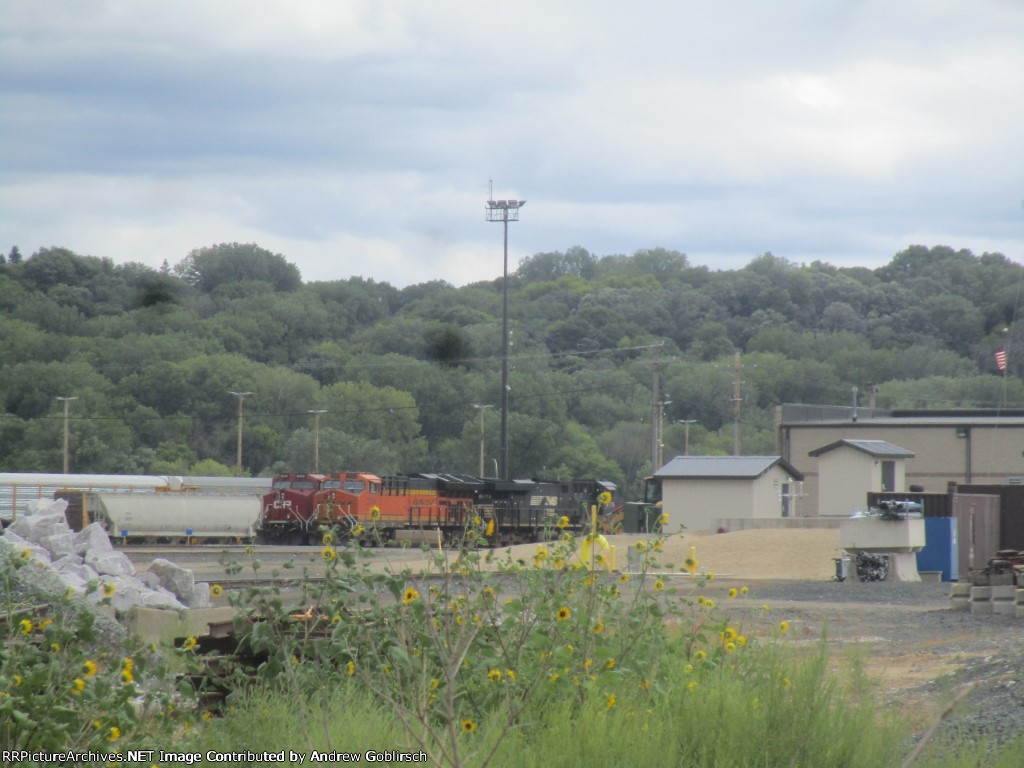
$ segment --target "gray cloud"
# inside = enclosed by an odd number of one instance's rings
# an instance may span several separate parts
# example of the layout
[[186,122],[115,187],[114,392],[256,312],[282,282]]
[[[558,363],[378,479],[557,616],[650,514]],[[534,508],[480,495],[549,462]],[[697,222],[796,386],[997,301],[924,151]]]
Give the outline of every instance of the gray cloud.
[[458,2],[240,2],[152,4],[12,0],[0,20],[0,233],[26,253],[47,245],[156,266],[165,258],[174,264],[195,247],[226,241],[253,241],[286,255],[310,279],[336,279],[359,274],[399,285],[439,278],[459,284],[500,275],[500,231],[482,220],[490,177],[496,196],[530,200],[509,238],[513,259],[579,244],[600,255],[662,245],[688,253],[693,262],[734,269],[765,250],[793,260],[876,266],[913,241],[1024,256],[1024,80],[1024,7],[1010,0],[983,0],[969,5],[946,0],[696,3],[523,2],[500,7]]

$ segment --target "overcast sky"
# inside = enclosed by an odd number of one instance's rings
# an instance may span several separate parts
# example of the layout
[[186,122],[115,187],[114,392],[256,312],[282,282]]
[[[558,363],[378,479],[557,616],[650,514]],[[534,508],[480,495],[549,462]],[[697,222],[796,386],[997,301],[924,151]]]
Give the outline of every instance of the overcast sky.
[[16,245],[26,257],[41,247],[60,246],[120,263],[176,264],[194,248],[225,242],[254,242],[295,262],[307,282],[361,276],[402,286],[439,278],[457,285],[501,276],[502,225],[484,222],[491,178],[495,198],[526,199],[520,222],[510,225],[510,271],[526,255],[580,245],[599,256],[665,246],[715,269],[738,269],[766,250],[795,262],[880,266],[908,244],[944,245],[1024,259],[1024,0],[617,0],[520,0],[503,3],[448,0],[4,0],[0,12],[0,250]]

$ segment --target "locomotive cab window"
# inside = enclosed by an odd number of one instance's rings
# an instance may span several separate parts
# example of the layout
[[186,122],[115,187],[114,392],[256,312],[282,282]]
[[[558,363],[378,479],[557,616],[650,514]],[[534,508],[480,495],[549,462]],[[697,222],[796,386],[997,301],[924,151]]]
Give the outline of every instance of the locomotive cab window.
[[314,483],[311,481],[296,481],[290,486],[294,489],[299,490],[314,490]]
[[370,492],[378,495],[381,491],[381,485],[377,483],[370,483]]
[[340,480],[328,480],[323,483],[323,489],[336,489],[342,487]]
[[361,481],[345,481],[342,487],[347,492],[354,495],[360,495],[365,489],[365,483]]
[[281,480],[279,481],[274,481],[271,487],[275,490],[283,490],[287,489],[291,487],[291,482],[287,480]]

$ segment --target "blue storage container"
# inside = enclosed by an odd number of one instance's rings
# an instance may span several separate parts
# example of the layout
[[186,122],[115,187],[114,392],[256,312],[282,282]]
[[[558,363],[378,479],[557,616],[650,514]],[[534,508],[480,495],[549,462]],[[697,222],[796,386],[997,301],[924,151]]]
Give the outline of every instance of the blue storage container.
[[958,571],[957,518],[949,517],[925,517],[925,547],[917,553],[917,571],[941,571],[943,582],[957,581],[959,577]]

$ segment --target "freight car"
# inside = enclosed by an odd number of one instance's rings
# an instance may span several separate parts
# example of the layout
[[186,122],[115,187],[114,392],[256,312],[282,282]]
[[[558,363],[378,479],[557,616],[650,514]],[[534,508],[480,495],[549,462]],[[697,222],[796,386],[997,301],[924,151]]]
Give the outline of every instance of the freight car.
[[[79,530],[94,520],[100,520],[113,537],[121,537],[122,531],[131,531],[124,538],[132,541],[156,538],[164,539],[185,537],[188,530],[194,531],[191,538],[204,540],[245,538],[245,529],[252,529],[259,512],[259,499],[270,487],[270,478],[246,478],[183,476],[16,473],[0,473],[0,522],[6,523],[24,512],[30,501],[43,498],[64,498],[68,503],[66,515],[71,529]],[[109,501],[115,512],[103,511],[100,496]],[[175,498],[178,502],[154,501],[158,497]]]
[[93,520],[101,522],[111,538],[126,543],[228,543],[251,542],[255,537],[254,527],[260,511],[260,499],[255,497],[203,495],[184,493],[159,493],[144,495],[129,495],[109,493],[89,493],[86,500]]
[[[599,480],[550,481],[528,480],[500,480],[448,474],[381,476],[366,472],[341,472],[328,476],[282,475],[274,479],[274,491],[264,496],[262,513],[256,527],[258,541],[297,543],[316,541],[326,532],[361,541],[401,539],[412,540],[426,536],[434,540],[438,534],[451,545],[467,537],[484,537],[493,545],[504,545],[556,536],[561,528],[578,532],[590,523],[586,512],[595,504],[604,512],[611,512],[615,484]],[[302,483],[301,494],[294,486]]]

